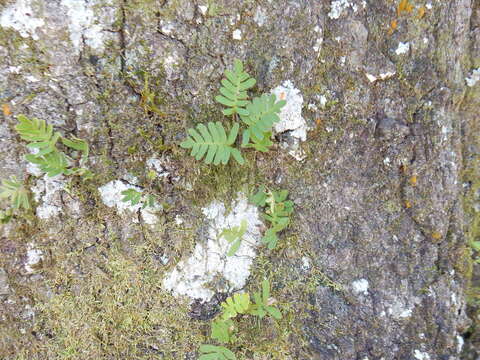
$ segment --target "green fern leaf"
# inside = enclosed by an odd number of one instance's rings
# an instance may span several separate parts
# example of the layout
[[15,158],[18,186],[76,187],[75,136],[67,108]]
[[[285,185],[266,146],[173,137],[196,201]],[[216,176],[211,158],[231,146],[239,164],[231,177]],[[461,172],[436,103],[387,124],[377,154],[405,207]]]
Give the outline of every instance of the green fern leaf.
[[228,349],[222,346],[209,345],[205,344],[201,345],[199,349],[202,354],[199,358],[199,360],[236,360],[236,357],[234,353]]
[[88,159],[89,151],[89,147],[87,141],[84,140],[76,137],[72,136],[71,139],[62,138],[62,143],[66,146],[70,148],[81,152],[82,154],[80,161],[81,166],[82,165],[86,163]]
[[29,154],[25,156],[25,159],[34,164],[38,165],[41,171],[47,173],[48,177],[53,177],[60,174],[69,175],[73,173],[71,169],[69,169],[69,164],[66,157],[64,153],[58,151],[54,151],[39,157],[36,155]]
[[256,97],[247,105],[246,110],[248,111],[248,115],[240,115],[241,119],[248,127],[247,131],[251,137],[254,137],[260,141],[265,137],[266,133],[270,132],[274,124],[280,120],[278,115],[282,107],[287,103],[283,100],[276,102],[276,98],[274,94],[264,94],[260,97]]
[[14,209],[18,209],[22,208],[26,209],[30,209],[30,205],[28,197],[28,191],[21,182],[19,182],[15,176],[11,176],[10,180],[2,180],[2,184],[0,187],[0,198],[10,198],[11,205]]
[[253,195],[250,199],[250,201],[254,204],[258,206],[263,207],[266,205],[267,193],[264,185],[260,185],[259,189],[256,194]]
[[186,149],[191,149],[191,156],[194,156],[196,160],[202,160],[203,157],[206,164],[214,163],[214,165],[223,164],[227,164],[231,156],[241,165],[244,165],[244,160],[239,150],[231,146],[236,140],[238,134],[239,126],[238,124],[234,124],[228,136],[223,126],[220,122],[209,122],[206,126],[202,124],[198,124],[196,128],[192,128],[188,129],[189,137],[179,145]]
[[123,202],[129,202],[130,200],[131,205],[136,205],[140,202],[142,194],[134,189],[130,188],[121,192],[121,193],[124,197],[120,200]]
[[237,226],[230,229],[224,229],[220,235],[220,237],[224,237],[228,242],[232,244],[228,252],[227,251],[227,256],[233,256],[238,250],[241,244],[241,241],[247,229],[247,221],[244,219],[242,219],[241,224]]
[[242,62],[239,60],[235,60],[233,70],[226,70],[224,73],[225,77],[221,82],[223,86],[219,89],[221,94],[215,97],[216,101],[227,107],[227,109],[223,110],[224,115],[232,115],[237,113],[244,116],[248,115],[248,111],[244,108],[249,104],[248,100],[248,96],[246,91],[254,86],[256,82],[255,78],[251,78],[249,74],[244,71]]
[[[250,130],[246,129],[243,133],[242,138],[242,147],[245,148],[253,148],[258,151],[264,152],[268,152],[269,148],[273,145],[273,143],[270,139],[271,135],[271,132],[265,132],[262,139],[258,139],[257,137],[252,134],[250,134]],[[252,143],[250,143],[250,138],[252,141]]]
[[250,310],[250,314],[256,315],[262,319],[264,317],[268,314],[274,318],[278,320],[282,318],[280,310],[271,305],[276,301],[272,298],[270,298],[270,282],[266,279],[262,281],[262,293],[256,292],[254,293],[254,297],[255,303]]
[[42,156],[50,153],[56,151],[56,142],[61,138],[60,133],[53,131],[53,125],[47,125],[45,121],[35,118],[30,119],[20,114],[18,117],[19,124],[17,124],[15,128],[22,139],[31,142],[26,147],[34,148],[39,150],[36,156]]
[[222,343],[227,343],[229,342],[233,339],[232,335],[232,331],[234,327],[233,321],[229,319],[230,320],[225,320],[217,319],[211,323],[211,338],[217,340]]
[[256,194],[251,197],[250,201],[256,205],[262,207],[266,207],[265,213],[261,216],[266,220],[271,223],[271,227],[267,229],[261,241],[268,246],[269,249],[274,249],[278,242],[278,238],[277,234],[288,226],[290,222],[290,216],[293,212],[293,202],[289,200],[286,200],[288,196],[288,190],[274,191],[267,191],[264,186],[261,186]]
[[228,297],[225,302],[220,303],[223,309],[222,316],[223,320],[227,320],[237,316],[239,314],[243,314],[247,312],[251,304],[250,297],[248,293],[242,293],[240,294],[236,294],[232,297]]

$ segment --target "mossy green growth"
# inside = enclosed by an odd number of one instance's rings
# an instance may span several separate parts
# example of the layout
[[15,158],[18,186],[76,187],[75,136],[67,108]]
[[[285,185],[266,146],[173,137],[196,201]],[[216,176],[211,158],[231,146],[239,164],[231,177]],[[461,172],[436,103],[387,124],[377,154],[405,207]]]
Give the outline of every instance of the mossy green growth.
[[[55,267],[56,272],[49,283],[55,295],[38,307],[40,321],[36,324],[36,332],[50,334],[39,346],[41,352],[49,359],[181,359],[202,341],[199,324],[192,322],[188,315],[188,304],[180,302],[161,290],[162,271],[157,270],[157,266],[147,258],[133,256],[124,252],[117,240],[107,246],[100,246],[91,253],[67,253]],[[83,276],[75,276],[69,269],[73,263],[81,264]],[[82,259],[90,256],[90,260]]]

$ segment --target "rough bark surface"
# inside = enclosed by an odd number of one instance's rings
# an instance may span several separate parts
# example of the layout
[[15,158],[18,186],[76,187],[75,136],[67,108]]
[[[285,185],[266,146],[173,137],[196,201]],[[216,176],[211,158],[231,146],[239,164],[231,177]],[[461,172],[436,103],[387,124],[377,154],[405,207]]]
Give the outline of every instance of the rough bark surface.
[[[239,359],[476,359],[480,342],[476,309],[480,294],[472,294],[472,254],[468,243],[480,237],[479,120],[480,81],[469,87],[466,81],[480,65],[480,2],[476,0],[411,1],[412,9],[399,12],[400,1],[379,0],[253,1],[225,0],[21,0],[0,2],[0,103],[3,107],[0,128],[0,163],[3,179],[14,174],[34,190],[36,210],[19,215],[0,228],[0,359],[196,359],[199,345],[208,341],[209,322],[228,293],[217,278],[210,285],[216,295],[206,303],[175,296],[162,285],[165,275],[207,238],[202,208],[217,200],[229,208],[239,192],[250,193],[259,184],[288,189],[296,207],[292,222],[275,251],[259,248],[244,290],[253,292],[264,277],[269,277],[284,317],[279,323],[269,319],[262,325],[242,321],[237,342],[230,346]],[[222,73],[237,58],[243,60],[249,73],[257,78],[256,95],[290,81],[303,97],[302,115],[308,125],[307,140],[299,143],[300,161],[290,155],[285,147],[295,142],[288,132],[276,135],[276,147],[267,154],[246,153],[247,165],[210,166],[196,162],[178,145],[193,124],[223,119],[220,106],[214,103]],[[46,120],[62,133],[90,141],[89,166],[96,176],[86,183],[77,178],[49,178],[32,174],[23,157],[28,151],[14,129],[18,113]],[[114,180],[145,189],[157,196],[162,206],[151,226],[141,212],[122,213],[106,205],[99,188]],[[466,292],[472,299],[468,312]],[[148,165],[153,157],[159,167]]]

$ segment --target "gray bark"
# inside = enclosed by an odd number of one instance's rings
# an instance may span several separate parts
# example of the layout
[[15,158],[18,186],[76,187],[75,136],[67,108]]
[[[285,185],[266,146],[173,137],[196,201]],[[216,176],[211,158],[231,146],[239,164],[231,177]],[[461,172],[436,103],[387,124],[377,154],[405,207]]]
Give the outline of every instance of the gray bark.
[[[478,237],[479,171],[478,163],[480,82],[468,87],[480,65],[480,2],[473,0],[415,2],[412,12],[397,13],[398,2],[381,0],[255,1],[123,0],[67,1],[16,0],[0,5],[0,104],[8,104],[0,125],[0,163],[3,179],[14,174],[39,194],[33,211],[14,218],[0,230],[0,357],[9,359],[67,359],[132,358],[153,359],[196,359],[198,346],[208,341],[209,323],[227,294],[220,281],[211,283],[216,295],[207,303],[174,296],[162,287],[162,279],[208,235],[201,209],[217,199],[228,207],[240,191],[247,193],[259,184],[288,189],[295,206],[293,221],[274,252],[259,247],[245,290],[253,292],[267,275],[285,317],[278,325],[270,321],[230,348],[242,359],[476,359],[480,336],[474,326],[476,307],[467,308],[466,293],[472,286],[472,262],[468,242]],[[214,103],[222,73],[240,58],[251,75],[257,78],[256,96],[290,81],[303,97],[302,115],[309,127],[306,141],[298,142],[287,132],[276,135],[276,145],[268,154],[247,153],[248,166],[229,165],[217,168],[196,162],[178,145],[188,128],[199,122],[223,120],[220,106]],[[62,133],[90,141],[89,166],[96,175],[90,182],[68,177],[55,181],[30,174],[23,156],[28,151],[14,129],[17,114],[44,119]],[[122,213],[104,203],[99,188],[114,180],[141,186],[155,194],[163,206],[153,227],[139,214]],[[148,160],[153,157],[162,164],[155,180],[148,180]],[[299,146],[303,159],[298,162],[280,143]],[[125,324],[140,323],[128,306],[137,308],[147,328]],[[105,305],[118,296],[117,305]]]

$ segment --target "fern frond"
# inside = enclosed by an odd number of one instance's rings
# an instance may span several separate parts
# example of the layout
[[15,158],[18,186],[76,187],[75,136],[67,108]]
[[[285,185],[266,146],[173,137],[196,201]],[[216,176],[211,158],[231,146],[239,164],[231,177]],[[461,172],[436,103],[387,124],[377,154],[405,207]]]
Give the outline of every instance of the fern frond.
[[241,244],[241,241],[247,229],[247,221],[243,218],[240,225],[229,229],[225,229],[221,232],[220,237],[224,237],[231,245],[229,251],[227,252],[227,256],[233,256],[238,250]]
[[270,297],[270,282],[266,279],[262,281],[262,293],[256,292],[255,291],[254,296],[255,304],[251,308],[250,313],[254,315],[259,316],[261,319],[268,314],[274,318],[278,320],[282,318],[281,311],[272,305],[275,300]]
[[89,147],[87,141],[84,140],[76,137],[72,136],[71,139],[62,138],[61,140],[64,145],[70,148],[81,152],[82,154],[80,161],[81,166],[82,165],[86,163],[88,159],[89,151]]
[[232,334],[234,328],[234,324],[231,319],[225,320],[219,319],[215,319],[211,324],[211,338],[217,340],[222,343],[227,343],[236,338]]
[[248,115],[248,110],[245,109],[248,103],[248,96],[246,91],[254,86],[256,82],[255,78],[251,78],[249,74],[244,71],[242,62],[237,59],[234,62],[234,66],[233,71],[228,69],[224,71],[225,78],[221,82],[223,86],[219,89],[221,94],[215,97],[216,101],[227,107],[223,112],[224,115],[232,115],[237,113],[244,116]]
[[[261,97],[257,97],[252,100],[252,102],[247,105],[246,110],[248,111],[248,115],[240,115],[241,119],[249,128],[245,131],[252,137],[254,137],[260,141],[265,137],[266,133],[270,132],[274,123],[280,121],[278,114],[283,106],[287,103],[284,99],[277,102],[274,94],[269,95],[264,93]],[[248,134],[244,133],[244,137]]]
[[15,209],[19,209],[23,207],[25,209],[29,209],[30,205],[28,197],[28,190],[24,187],[23,183],[19,182],[15,176],[11,176],[9,180],[2,180],[2,184],[0,187],[0,198],[10,198],[11,205]]
[[228,297],[225,302],[220,303],[223,309],[222,316],[223,320],[228,320],[238,315],[236,314],[243,314],[247,312],[251,304],[250,297],[248,293],[242,293],[240,294],[236,294],[232,297]]
[[[243,131],[242,140],[242,147],[245,148],[253,148],[258,151],[264,152],[268,152],[269,148],[273,145],[273,143],[270,138],[271,138],[271,132],[266,132],[263,134],[263,138],[259,139],[257,137],[250,133],[251,132],[247,129]],[[250,140],[252,140],[251,144]]]
[[225,164],[229,161],[231,155],[240,165],[244,165],[244,160],[239,150],[231,146],[235,141],[238,134],[239,126],[237,123],[233,125],[228,137],[224,128],[220,122],[209,122],[206,126],[202,124],[198,124],[196,129],[192,128],[188,129],[188,133],[190,136],[180,144],[181,147],[187,149],[191,149],[191,156],[195,156],[196,160],[200,160],[205,156],[204,161],[207,165],[213,162],[214,165]]
[[234,353],[228,349],[222,346],[209,345],[205,344],[201,345],[199,349],[202,354],[199,358],[199,360],[236,360],[236,357]]
[[250,201],[256,205],[262,207],[266,207],[266,212],[262,214],[263,218],[271,223],[271,227],[267,229],[261,241],[267,245],[269,249],[274,249],[278,242],[278,238],[277,233],[285,229],[290,224],[290,216],[293,212],[293,202],[289,200],[286,200],[288,196],[288,190],[272,191],[266,190],[264,186],[261,186],[256,194],[251,197]]
[[120,200],[123,202],[128,202],[130,201],[132,206],[136,205],[141,201],[142,193],[131,188],[121,192],[121,195],[123,195],[123,198]]
[[40,157],[36,155],[29,154],[24,157],[30,162],[39,166],[40,170],[46,173],[49,177],[53,177],[60,174],[68,175],[72,175],[72,171],[73,170],[69,169],[69,164],[66,157],[64,153],[58,151],[54,151]]
[[22,139],[30,142],[26,147],[34,148],[39,150],[36,156],[42,156],[50,153],[56,151],[56,142],[61,138],[60,133],[53,131],[53,125],[47,125],[45,121],[35,118],[30,119],[20,114],[17,118],[19,122],[15,127],[16,130]]

